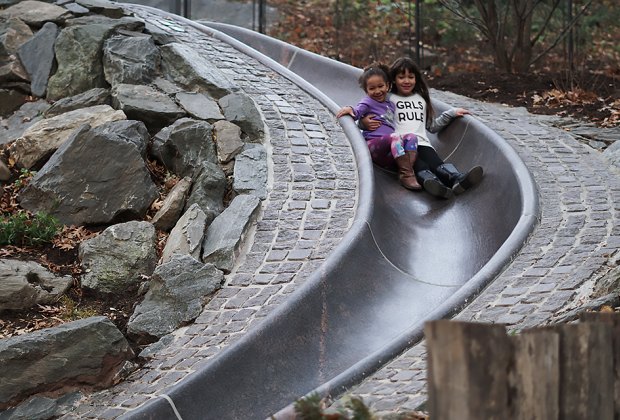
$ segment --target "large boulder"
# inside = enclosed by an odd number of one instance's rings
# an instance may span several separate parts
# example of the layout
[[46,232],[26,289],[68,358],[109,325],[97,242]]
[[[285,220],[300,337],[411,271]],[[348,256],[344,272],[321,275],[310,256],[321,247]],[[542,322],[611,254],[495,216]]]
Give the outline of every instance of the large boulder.
[[188,118],[183,118],[176,121],[156,134],[153,140],[153,154],[171,171],[180,176],[196,177],[200,171],[203,162],[217,163],[217,157],[215,144],[213,140],[213,126],[205,121]]
[[205,264],[188,255],[175,255],[173,259],[157,267],[151,278],[149,289],[142,303],[137,306],[128,323],[128,333],[137,336],[155,337],[159,338],[194,320],[201,313],[206,296],[220,288],[224,278],[223,273],[211,264]]
[[176,120],[185,115],[185,113],[168,95],[150,86],[130,84],[119,84],[114,87],[112,91],[112,102],[115,108],[123,110],[129,118],[136,119],[144,122],[151,132],[156,132],[165,126],[172,123]]
[[75,131],[79,127],[85,124],[96,127],[107,122],[127,119],[122,111],[115,110],[108,105],[98,105],[91,107],[78,109],[59,115],[41,120],[27,128],[20,137],[10,147],[11,156],[22,166],[26,168],[32,168],[45,162]]
[[6,409],[9,405],[38,392],[44,392],[48,395],[58,394],[87,387],[104,388],[112,385],[114,378],[127,360],[133,357],[133,352],[124,336],[108,318],[101,316],[88,318],[37,331],[24,335],[0,340],[0,369],[2,376],[0,383],[0,409]]
[[71,14],[68,10],[56,5],[45,2],[33,0],[25,0],[0,11],[0,18],[4,17],[5,18],[15,17],[34,27],[40,27],[47,22],[61,23],[71,16]]
[[98,87],[108,87],[103,74],[102,55],[102,45],[110,30],[110,26],[103,24],[95,24],[91,25],[80,25],[64,28],[56,38],[55,51],[58,68],[55,74],[49,78],[47,96],[49,100],[56,100],[67,96],[71,96]]
[[77,130],[52,156],[46,164],[32,179],[29,184],[18,196],[21,206],[33,212],[41,211],[54,216],[66,225],[89,225],[106,224],[144,218],[148,209],[159,194],[147,168],[144,156],[148,134],[142,122],[110,122],[92,129],[86,125]]
[[129,36],[119,35],[113,36],[105,41],[103,51],[103,58],[104,72],[107,82],[114,86],[121,84],[149,84],[155,77],[159,68],[160,58],[159,51],[151,37],[141,34],[138,36]]
[[37,304],[48,304],[56,302],[61,295],[71,286],[73,279],[71,276],[58,276],[48,270],[39,264],[33,261],[26,261],[6,259],[0,259],[0,312],[9,309],[16,310],[27,309]]
[[143,278],[151,275],[157,263],[156,242],[156,232],[152,224],[148,222],[134,221],[111,226],[103,231],[100,235],[81,243],[79,249],[79,256],[86,273],[82,276],[82,287],[104,294],[110,294],[123,295],[133,290],[136,291]]
[[176,99],[184,110],[193,118],[205,120],[211,122],[224,119],[224,117],[216,101],[214,100],[206,94],[202,93],[182,92],[176,92]]
[[228,79],[224,73],[206,57],[188,45],[179,43],[172,43],[161,47],[162,61],[162,73],[172,81],[190,91],[208,92],[213,98],[218,99],[234,91],[240,90],[238,85]]
[[34,96],[40,97],[44,97],[47,89],[48,80],[50,76],[55,59],[53,47],[60,30],[57,25],[51,22],[47,22],[43,26],[33,37],[22,45],[18,51],[18,55],[31,80],[31,91]]
[[227,120],[239,126],[248,137],[251,142],[260,142],[264,137],[265,130],[262,116],[258,108],[251,97],[245,93],[236,92],[227,95],[221,98],[218,102]]
[[212,263],[219,269],[227,273],[231,271],[234,266],[241,245],[249,227],[252,223],[260,208],[260,200],[256,197],[248,195],[241,195],[234,198],[230,204],[212,223],[207,230],[203,243],[202,261],[206,263]]
[[[87,108],[99,105],[110,105],[111,101],[111,97],[110,90],[105,88],[94,88],[76,95],[63,98],[53,103],[44,114],[47,118],[83,108]],[[90,126],[97,126],[91,123]]]

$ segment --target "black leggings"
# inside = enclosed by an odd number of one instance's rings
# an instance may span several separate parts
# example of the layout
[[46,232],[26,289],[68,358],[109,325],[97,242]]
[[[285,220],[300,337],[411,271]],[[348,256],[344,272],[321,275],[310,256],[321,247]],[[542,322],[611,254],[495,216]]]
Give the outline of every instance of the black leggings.
[[414,172],[417,173],[424,170],[430,170],[433,172],[435,172],[438,166],[444,164],[444,161],[441,159],[433,148],[428,146],[421,146],[419,145],[417,150],[418,152],[416,161],[414,165]]

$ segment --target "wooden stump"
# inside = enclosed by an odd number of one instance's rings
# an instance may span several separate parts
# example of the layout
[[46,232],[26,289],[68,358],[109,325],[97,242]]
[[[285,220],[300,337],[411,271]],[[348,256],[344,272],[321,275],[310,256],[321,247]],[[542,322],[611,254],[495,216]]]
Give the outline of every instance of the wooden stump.
[[511,368],[509,377],[511,393],[510,403],[512,412],[511,419],[536,420],[559,420],[559,391],[560,371],[559,362],[560,342],[559,333],[551,330],[534,329],[525,331],[518,335],[512,337],[514,352],[514,363]]
[[614,392],[614,420],[620,420],[620,313],[614,312],[585,312],[580,315],[580,322],[601,322],[610,325],[612,334],[612,353],[614,369],[613,368]]
[[430,416],[434,419],[485,420],[504,420],[509,418],[507,377],[511,351],[511,345],[503,326],[441,320],[426,323],[425,332],[428,348],[428,387]]

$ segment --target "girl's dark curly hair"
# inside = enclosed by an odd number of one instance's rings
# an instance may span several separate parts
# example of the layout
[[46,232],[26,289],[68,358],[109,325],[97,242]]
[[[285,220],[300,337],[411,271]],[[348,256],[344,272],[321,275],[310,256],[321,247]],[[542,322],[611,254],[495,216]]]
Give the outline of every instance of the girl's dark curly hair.
[[430,98],[429,90],[420,70],[414,61],[408,57],[402,57],[395,60],[391,65],[389,71],[390,81],[392,85],[391,91],[397,94],[397,88],[395,83],[397,75],[403,73],[407,70],[414,74],[415,78],[415,84],[413,92],[421,95],[426,102],[427,106],[426,117],[427,126],[431,122],[434,115],[434,110]]
[[358,80],[360,87],[366,92],[367,83],[369,78],[373,76],[379,76],[383,78],[385,82],[389,87],[390,83],[390,78],[389,74],[391,69],[386,65],[379,62],[375,62],[364,68],[362,73]]

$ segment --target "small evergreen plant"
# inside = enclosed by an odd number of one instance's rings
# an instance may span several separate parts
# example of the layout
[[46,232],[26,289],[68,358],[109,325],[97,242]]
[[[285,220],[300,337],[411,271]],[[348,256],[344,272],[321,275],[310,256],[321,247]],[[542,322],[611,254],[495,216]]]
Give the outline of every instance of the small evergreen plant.
[[23,210],[19,212],[7,215],[0,216],[0,246],[8,245],[23,246],[35,246],[51,242],[55,235],[60,232],[62,226],[56,218],[50,215],[43,213],[38,213],[31,215]]

